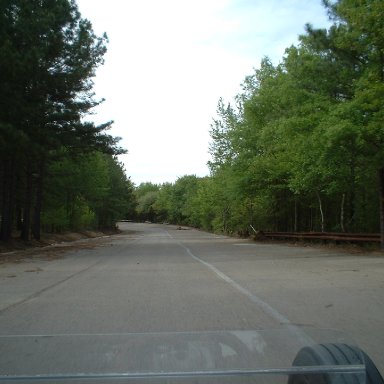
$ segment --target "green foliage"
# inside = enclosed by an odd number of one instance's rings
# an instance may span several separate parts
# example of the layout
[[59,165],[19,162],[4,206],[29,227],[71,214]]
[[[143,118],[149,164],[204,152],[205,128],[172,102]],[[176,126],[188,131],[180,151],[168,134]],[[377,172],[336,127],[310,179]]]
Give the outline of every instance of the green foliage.
[[47,181],[47,186],[44,197],[45,204],[42,214],[42,223],[46,231],[53,231],[57,232],[70,229],[105,228],[113,226],[118,220],[133,216],[133,184],[126,176],[123,166],[113,156],[95,152],[74,158],[69,156],[64,152],[60,156],[60,160],[52,162],[48,170]]
[[168,198],[169,199],[168,206],[168,216],[170,221],[179,224],[196,225],[193,219],[193,214],[194,208],[192,204],[193,198],[197,191],[198,181],[197,176],[191,175],[189,176],[184,176],[177,179],[169,193]]
[[[24,240],[29,240],[31,230],[34,237],[39,239],[41,225],[61,228],[87,226],[96,218],[100,225],[110,225],[113,217],[117,216],[115,209],[104,208],[101,215],[101,198],[105,203],[110,196],[104,189],[116,195],[109,183],[112,176],[118,181],[122,176],[109,174],[115,167],[92,157],[95,167],[99,173],[87,178],[86,164],[78,159],[89,153],[99,152],[112,156],[126,152],[118,146],[119,139],[106,134],[112,123],[108,122],[98,126],[84,119],[101,101],[95,99],[92,89],[96,68],[103,64],[103,57],[106,51],[107,36],[95,36],[89,20],[82,19],[74,0],[2,0],[0,4],[0,200],[1,213],[0,239],[8,240],[16,226],[21,228],[21,235]],[[66,162],[70,156],[78,158],[77,167],[71,170],[76,188],[72,190],[70,199],[74,212],[70,221],[64,214],[64,206],[68,210],[68,203],[55,202],[51,195],[62,195],[63,191],[53,191],[49,183],[50,173],[60,162],[56,157],[64,152]],[[94,185],[96,189],[90,199],[87,195]],[[121,206],[114,197],[110,203]],[[53,213],[57,208],[58,214],[56,220]],[[84,183],[77,182],[80,177]],[[64,183],[56,180],[58,185]]]
[[42,213],[41,217],[42,225],[46,232],[55,233],[59,233],[70,229],[70,219],[69,215],[65,206],[59,207],[55,206],[50,208],[46,208]]
[[[101,102],[93,99],[92,80],[96,68],[102,64],[106,46],[106,36],[96,37],[88,20],[81,19],[74,1],[9,0],[0,2],[0,166],[1,239],[8,239],[17,217],[25,240],[31,228],[36,238],[41,223],[47,229],[55,231],[92,226],[105,227],[124,217],[194,226],[214,231],[247,235],[251,227],[264,230],[303,231],[324,230],[369,232],[384,231],[384,108],[384,29],[383,25],[384,2],[380,0],[323,0],[333,24],[329,29],[315,29],[309,23],[297,46],[288,47],[280,65],[274,65],[266,56],[255,71],[244,80],[242,93],[235,96],[235,104],[227,104],[220,98],[210,132],[211,176],[203,178],[188,174],[171,183],[160,185],[144,183],[134,188],[115,156],[124,151],[117,145],[119,139],[105,134],[112,122],[96,126],[82,118]],[[382,190],[379,200],[377,190]]]
[[87,203],[87,201],[81,196],[77,196],[74,200],[71,205],[70,220],[70,228],[74,230],[79,230],[92,227],[92,224],[94,224],[95,217],[95,213],[91,209]]
[[159,191],[161,186],[148,182],[146,183],[142,183],[137,187],[135,188],[134,193],[136,204],[136,211],[135,218],[142,221],[153,221],[157,220],[155,205],[158,199]]
[[[383,107],[384,62],[381,13],[383,9],[383,1],[362,2],[351,0],[340,0],[335,3],[326,2],[330,15],[335,23],[329,30],[317,30],[308,25],[306,34],[300,37],[300,46],[288,48],[282,63],[275,68],[266,57],[253,75],[246,78],[243,86],[244,92],[235,99],[242,101],[235,119],[232,110],[222,108],[223,100],[219,102],[219,123],[220,131],[213,129],[211,149],[215,167],[211,167],[215,178],[221,178],[225,187],[224,195],[232,195],[227,206],[227,221],[241,230],[239,215],[246,222],[255,224],[257,228],[279,230],[324,230],[379,231],[376,173],[384,164],[383,154],[384,132],[382,127]],[[249,216],[244,209],[248,200],[255,215]],[[231,230],[232,225],[228,223],[223,229]],[[236,154],[229,158],[225,153]],[[217,213],[214,220],[220,221]],[[226,152],[222,150],[224,142]]]
[[[384,130],[382,124],[384,116],[384,52],[383,25],[384,2],[380,0],[339,0],[323,1],[334,24],[327,30],[318,30],[308,24],[298,46],[288,48],[280,64],[275,67],[267,57],[263,59],[258,69],[244,80],[242,93],[235,97],[236,107],[219,99],[216,117],[211,125],[210,162],[211,176],[199,180],[187,175],[170,185],[161,187],[153,205],[155,211],[172,222],[198,226],[209,230],[243,234],[249,233],[250,225],[263,230],[306,231],[320,230],[374,232],[380,231],[377,174],[384,174]],[[384,232],[384,211],[381,211],[382,227]]]

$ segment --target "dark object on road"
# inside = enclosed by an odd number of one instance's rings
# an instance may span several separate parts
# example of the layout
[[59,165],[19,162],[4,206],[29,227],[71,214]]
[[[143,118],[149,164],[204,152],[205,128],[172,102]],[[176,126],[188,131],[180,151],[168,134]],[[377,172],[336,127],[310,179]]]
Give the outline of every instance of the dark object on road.
[[[348,366],[363,364],[365,365],[365,384],[384,384],[384,380],[373,362],[368,355],[357,347],[344,344],[319,344],[302,348],[298,353],[295,358],[292,365],[296,367],[319,366],[337,366],[341,365]],[[357,384],[364,382],[359,374],[332,373],[306,374],[294,374],[289,377],[288,384]]]

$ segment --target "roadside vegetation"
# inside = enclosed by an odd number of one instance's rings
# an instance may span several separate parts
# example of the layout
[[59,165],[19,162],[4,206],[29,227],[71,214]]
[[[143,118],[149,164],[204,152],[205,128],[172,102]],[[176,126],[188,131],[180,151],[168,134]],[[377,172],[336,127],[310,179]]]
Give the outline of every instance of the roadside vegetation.
[[101,101],[94,98],[92,79],[98,66],[102,65],[107,41],[107,36],[96,37],[89,21],[81,18],[75,2],[67,0],[44,1],[32,0],[8,0],[0,2],[0,220],[0,240],[7,241],[17,232],[25,242],[31,238],[40,239],[42,229],[51,232],[109,227],[131,210],[133,186],[116,156],[125,152],[118,144],[119,139],[106,134],[112,121],[98,126],[85,119]]
[[336,2],[323,1],[334,24],[327,30],[320,30],[308,25],[297,46],[290,46],[279,64],[275,65],[267,58],[263,59],[258,70],[244,79],[242,92],[235,96],[233,105],[220,99],[216,116],[211,127],[210,165],[210,177],[199,178],[192,175],[181,177],[173,184],[154,185],[149,183],[138,186],[135,191],[137,202],[137,218],[189,225],[215,231],[247,234],[251,225],[257,229],[277,231],[311,231],[384,232],[384,26],[383,22],[384,2],[380,0],[340,0]]
[[92,80],[106,53],[107,36],[95,36],[90,22],[81,18],[75,1],[5,0],[0,4],[0,240],[7,241],[16,234],[24,240],[40,239],[41,230],[51,232],[111,227],[119,219],[145,220],[188,225],[214,231],[247,235],[251,226],[259,230],[288,231],[381,232],[384,246],[384,87],[384,2],[380,0],[322,0],[333,23],[328,30],[307,26],[297,46],[288,47],[279,64],[274,64],[266,56],[255,71],[244,79],[242,90],[230,104],[220,98],[211,129],[209,177],[185,175],[173,183],[133,185],[117,157],[126,151],[118,145],[120,139],[107,134],[112,122],[96,125],[86,118],[102,101],[94,99]]

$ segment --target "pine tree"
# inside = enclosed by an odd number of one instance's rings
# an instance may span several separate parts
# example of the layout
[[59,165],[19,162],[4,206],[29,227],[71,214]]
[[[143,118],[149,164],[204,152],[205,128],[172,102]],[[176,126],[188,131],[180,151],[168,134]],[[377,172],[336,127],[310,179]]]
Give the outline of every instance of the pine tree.
[[111,126],[111,121],[98,127],[82,118],[102,101],[95,100],[92,90],[95,69],[103,63],[107,40],[107,36],[96,37],[88,20],[82,19],[74,0],[0,0],[0,146],[2,161],[2,183],[1,196],[2,206],[1,239],[6,240],[10,237],[16,212],[20,212],[23,239],[28,241],[32,227],[34,237],[38,239],[40,235],[40,218],[46,166],[62,147],[74,152],[84,152],[96,149],[113,154],[124,152],[117,146],[118,140],[104,133]]

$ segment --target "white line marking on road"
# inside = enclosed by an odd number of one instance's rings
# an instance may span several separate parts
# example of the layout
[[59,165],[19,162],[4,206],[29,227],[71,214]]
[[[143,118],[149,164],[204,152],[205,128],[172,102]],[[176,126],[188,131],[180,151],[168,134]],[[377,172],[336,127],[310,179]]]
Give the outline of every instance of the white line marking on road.
[[190,249],[183,245],[184,244],[179,243],[181,247],[183,247],[190,256],[194,259],[207,267],[212,270],[215,274],[228,283],[234,288],[246,296],[261,309],[268,315],[283,325],[287,325],[291,324],[290,320],[257,296],[252,293],[233,280],[228,276],[211,264],[201,259],[193,254]]
[[309,345],[314,343],[313,339],[304,331],[297,326],[291,323],[289,319],[279,312],[256,295],[252,293],[233,280],[228,276],[211,264],[205,261],[193,254],[191,250],[166,231],[169,237],[177,242],[177,244],[181,247],[196,261],[202,264],[208,268],[212,271],[219,277],[229,284],[234,288],[247,297],[258,307],[266,314],[271,317],[285,327],[291,332],[305,345]]

